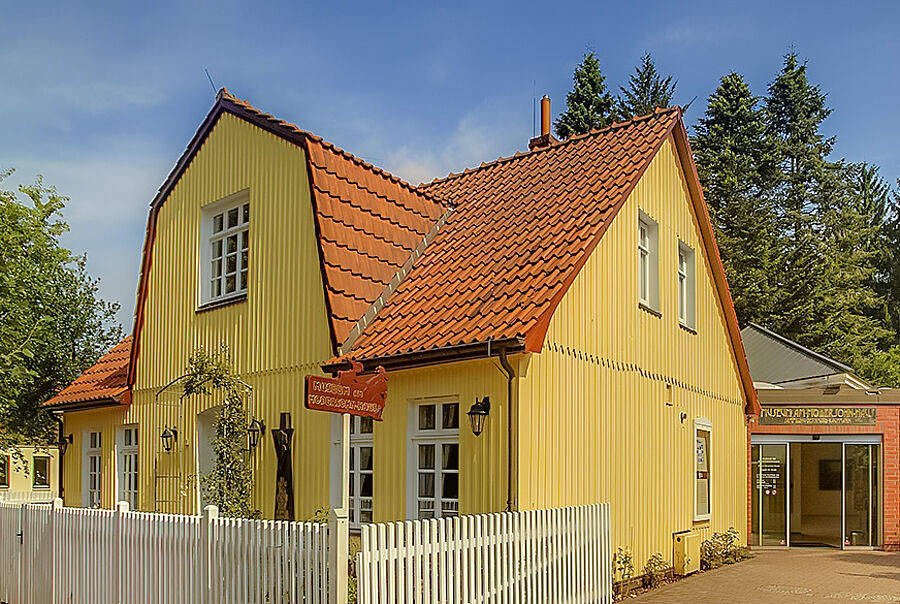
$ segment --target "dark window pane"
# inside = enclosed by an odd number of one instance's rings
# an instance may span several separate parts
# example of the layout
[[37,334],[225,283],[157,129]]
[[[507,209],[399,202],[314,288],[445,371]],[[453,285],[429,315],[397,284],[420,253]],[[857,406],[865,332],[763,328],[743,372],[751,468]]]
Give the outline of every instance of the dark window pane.
[[226,240],[226,254],[233,254],[237,252],[237,235],[229,235]]
[[459,448],[459,444],[444,444],[442,447],[442,469],[459,470],[459,465],[458,452]]
[[222,242],[223,241],[219,240],[212,243],[212,258],[220,258],[222,255]]
[[419,408],[419,430],[433,430],[435,427],[435,405],[421,405]]
[[220,277],[222,273],[222,259],[217,259],[213,261],[213,277]]
[[372,447],[360,447],[360,459],[359,470],[372,470],[373,458]]
[[237,226],[238,222],[238,208],[234,208],[228,211],[227,219],[227,223],[228,229]]
[[226,256],[226,274],[236,273],[237,269],[237,255],[235,254]]
[[244,204],[242,207],[242,223],[246,223],[249,222],[249,204]]
[[219,214],[213,217],[213,232],[216,233],[223,231],[223,214]]
[[433,519],[434,517],[434,511],[432,510],[421,510],[420,508],[419,515],[419,519]]
[[246,290],[247,288],[247,270],[243,270],[242,272],[241,270],[240,281],[240,289],[242,290]]
[[372,474],[362,474],[360,477],[360,496],[365,497],[372,497],[373,483],[373,478]]
[[353,474],[351,474],[349,478],[349,496],[352,498],[355,494],[355,482],[354,478],[355,478]]
[[459,407],[458,403],[453,403],[451,404],[446,404],[442,405],[442,428],[447,429],[459,428]]
[[226,277],[225,293],[230,293],[234,292],[236,288],[236,280],[234,275]]
[[373,419],[369,417],[360,417],[360,433],[365,434],[369,434],[373,432]]
[[434,469],[434,463],[435,445],[419,445],[419,469]]
[[442,475],[442,498],[454,499],[458,499],[458,474],[454,473],[448,473]]
[[355,469],[355,451],[356,451],[354,447],[350,447],[349,450],[349,468],[351,471]]
[[421,497],[434,497],[434,475],[431,473],[419,473],[418,478],[418,495]]

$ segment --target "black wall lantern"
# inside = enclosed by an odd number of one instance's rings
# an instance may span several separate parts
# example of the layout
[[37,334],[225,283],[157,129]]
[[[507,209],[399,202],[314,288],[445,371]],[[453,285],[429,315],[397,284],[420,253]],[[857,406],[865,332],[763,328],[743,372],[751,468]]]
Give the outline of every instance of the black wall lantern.
[[178,432],[176,428],[170,428],[166,426],[163,431],[161,435],[161,439],[165,453],[171,452],[173,447],[177,442]]
[[74,435],[70,434],[66,436],[61,435],[57,444],[58,449],[61,456],[64,456],[66,452],[69,445],[73,443],[73,436]]
[[260,442],[260,438],[265,435],[266,427],[264,420],[253,419],[250,423],[247,430],[248,434],[248,443],[250,451],[254,450]]
[[477,437],[482,433],[485,423],[490,411],[490,401],[488,396],[485,396],[484,398],[475,402],[471,407],[467,413],[470,420],[473,434]]

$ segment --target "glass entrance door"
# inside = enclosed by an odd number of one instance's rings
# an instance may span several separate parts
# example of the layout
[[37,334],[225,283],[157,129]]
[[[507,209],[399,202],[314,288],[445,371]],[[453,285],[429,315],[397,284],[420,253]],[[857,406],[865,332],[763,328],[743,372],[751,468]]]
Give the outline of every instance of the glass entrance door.
[[878,545],[878,483],[879,469],[878,465],[879,451],[878,445],[860,444],[844,444],[844,527],[843,534],[845,547]]
[[751,469],[754,479],[754,487],[752,506],[752,532],[751,539],[753,544],[763,546],[789,546],[788,537],[787,491],[788,467],[788,449],[786,444],[761,444],[751,446]]

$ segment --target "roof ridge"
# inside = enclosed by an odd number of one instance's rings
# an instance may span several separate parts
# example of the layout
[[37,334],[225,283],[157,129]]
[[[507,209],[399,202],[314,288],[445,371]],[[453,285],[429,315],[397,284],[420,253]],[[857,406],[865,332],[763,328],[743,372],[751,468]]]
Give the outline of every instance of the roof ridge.
[[615,122],[604,128],[591,130],[587,133],[574,135],[564,140],[555,142],[545,147],[541,147],[528,151],[518,151],[509,156],[502,156],[490,162],[483,162],[475,168],[465,168],[462,172],[456,173],[452,172],[445,177],[437,178],[427,183],[421,183],[417,186],[426,190],[435,185],[442,183],[485,169],[524,157],[530,157],[538,153],[545,152],[552,149],[557,149],[571,143],[610,133],[614,130],[633,125],[639,122],[646,121],[664,114],[675,113],[679,115],[683,112],[681,107],[676,105],[668,108],[656,108],[653,113],[637,116],[621,122]]
[[324,148],[353,162],[360,166],[389,180],[416,194],[446,207],[452,204],[447,200],[416,187],[384,169],[368,162],[309,131],[300,128],[294,124],[282,120],[257,108],[248,101],[238,98],[223,87],[217,94],[217,100],[234,104],[268,121],[273,121],[280,127],[289,129]]

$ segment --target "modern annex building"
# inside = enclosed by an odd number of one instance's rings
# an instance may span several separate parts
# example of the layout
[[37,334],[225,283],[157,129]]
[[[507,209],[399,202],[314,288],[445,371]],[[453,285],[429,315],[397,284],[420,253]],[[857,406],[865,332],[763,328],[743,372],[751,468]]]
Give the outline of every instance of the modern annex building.
[[[254,465],[253,503],[266,514],[307,518],[327,504],[337,481],[330,458],[340,420],[303,407],[303,377],[344,369],[351,359],[387,370],[388,386],[384,422],[352,421],[351,522],[357,523],[610,501],[614,546],[632,546],[638,562],[659,551],[670,558],[673,532],[688,530],[701,535],[747,525],[747,416],[759,411],[739,331],[679,109],[668,109],[561,142],[549,135],[549,100],[544,107],[544,131],[524,152],[415,187],[223,91],[151,205],[132,337],[47,405],[62,412],[73,442],[65,458],[66,504],[109,506],[124,497],[141,509],[195,514],[203,503],[197,483],[215,461],[209,446],[217,405],[214,397],[181,398],[177,385],[191,351],[228,344],[236,373],[252,388],[247,419],[255,426],[247,454]],[[275,442],[289,444],[290,481],[277,460]],[[465,416],[472,410],[488,414],[478,437]],[[275,495],[289,481],[293,505]]]
[[754,546],[789,546],[875,547],[900,551],[900,390],[876,388],[856,376],[851,368],[802,346],[752,323],[742,331],[751,371],[757,385],[762,413],[751,421],[751,462],[748,489],[751,506],[750,543]]

